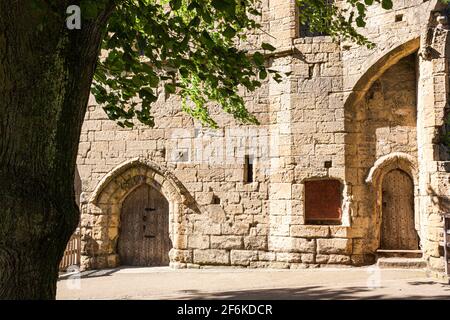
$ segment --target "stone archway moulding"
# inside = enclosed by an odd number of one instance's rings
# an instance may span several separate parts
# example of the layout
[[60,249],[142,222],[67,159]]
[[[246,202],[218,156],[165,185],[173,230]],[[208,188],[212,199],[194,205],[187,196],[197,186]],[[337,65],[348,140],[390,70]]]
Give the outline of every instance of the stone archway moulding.
[[396,152],[387,155],[379,158],[374,164],[370,170],[368,175],[365,181],[375,186],[379,184],[385,174],[390,171],[396,169],[400,169],[406,172],[410,175],[413,180],[415,185],[419,184],[418,183],[418,168],[416,159],[412,156],[406,153]]
[[[188,200],[185,198],[186,191],[181,182],[167,170],[146,159],[134,158],[120,164],[104,176],[96,186],[89,199],[89,203],[98,204],[105,193],[113,194],[118,189],[123,187],[119,184],[127,179],[121,175],[129,170],[136,170],[131,175],[137,175],[140,173],[136,171],[140,168],[144,168],[152,173],[150,177],[156,183],[160,185],[164,195],[168,200],[177,201],[182,204]],[[169,192],[164,192],[165,191],[171,191]]]
[[420,47],[420,37],[417,36],[409,40],[394,48],[391,47],[380,52],[374,55],[374,58],[368,63],[369,67],[363,72],[361,77],[356,82],[350,92],[350,94],[345,103],[345,108],[353,105],[359,102],[371,87],[375,81],[379,79],[388,69],[400,61],[401,59],[410,55],[417,51]]
[[[349,90],[349,95],[345,103],[346,108],[355,104],[360,101],[375,81],[381,77],[390,67],[397,63],[403,58],[414,53],[420,49],[421,41],[420,34],[416,34],[410,39],[405,41],[399,45],[394,47],[390,47],[373,53],[372,57],[367,64],[369,66],[361,74],[361,76]],[[430,14],[427,25],[429,26],[435,23],[435,19],[432,13],[441,10],[445,10],[448,5],[438,0],[433,0],[428,3],[426,11]]]

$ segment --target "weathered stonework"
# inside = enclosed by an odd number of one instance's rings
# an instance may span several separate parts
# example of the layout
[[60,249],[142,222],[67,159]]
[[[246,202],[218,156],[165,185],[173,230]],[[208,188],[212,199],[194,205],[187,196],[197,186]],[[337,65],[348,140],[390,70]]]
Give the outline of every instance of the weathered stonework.
[[[444,122],[448,110],[449,82],[449,29],[437,24],[433,11],[440,9],[436,1],[411,0],[398,2],[393,10],[385,11],[378,6],[372,7],[367,18],[367,26],[360,31],[377,45],[373,50],[350,43],[334,43],[330,37],[300,37],[294,1],[266,0],[262,3],[263,13],[261,22],[267,33],[256,33],[248,39],[254,43],[271,42],[279,49],[267,59],[271,68],[288,73],[280,84],[268,79],[256,93],[243,93],[247,106],[261,122],[261,126],[242,126],[213,106],[210,111],[224,129],[206,130],[184,113],[176,96],[166,99],[163,94],[153,108],[156,125],[152,130],[141,126],[124,130],[108,120],[101,107],[91,100],[84,124],[79,148],[78,167],[82,188],[81,198],[82,268],[115,267],[121,263],[116,248],[119,235],[121,202],[137,185],[146,183],[160,191],[170,204],[170,234],[173,245],[170,255],[171,266],[179,268],[224,265],[244,267],[299,268],[333,265],[360,265],[372,263],[380,243],[381,185],[383,178],[391,169],[402,169],[414,180],[415,223],[424,257],[433,272],[442,272],[444,266],[439,249],[442,227],[442,213],[450,211],[450,182],[448,151],[438,139],[445,129]],[[313,179],[337,179],[343,184],[341,225],[305,225],[304,182]],[[244,163],[248,153],[254,158],[254,182],[245,182]],[[332,167],[323,166],[327,160]]]

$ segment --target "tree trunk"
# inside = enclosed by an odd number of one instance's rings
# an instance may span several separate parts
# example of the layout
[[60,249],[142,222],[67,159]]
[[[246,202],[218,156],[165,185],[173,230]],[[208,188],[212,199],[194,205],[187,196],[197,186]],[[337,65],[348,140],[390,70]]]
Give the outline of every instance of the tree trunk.
[[67,30],[65,22],[67,6],[78,1],[53,1],[56,5],[50,7],[47,0],[38,0],[41,10],[35,10],[30,0],[0,1],[0,299],[55,299],[58,266],[66,245],[79,220],[79,213],[74,197],[74,177],[79,137],[89,95],[90,87],[108,14],[112,9],[111,5],[94,20],[83,22],[81,30]]

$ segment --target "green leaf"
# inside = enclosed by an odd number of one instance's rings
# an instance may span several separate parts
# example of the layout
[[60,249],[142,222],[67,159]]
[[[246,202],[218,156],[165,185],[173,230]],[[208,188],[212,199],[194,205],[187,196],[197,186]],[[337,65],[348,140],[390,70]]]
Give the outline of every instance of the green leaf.
[[262,80],[266,79],[268,74],[266,70],[267,69],[261,69],[259,73],[259,78]]
[[166,93],[172,94],[175,93],[176,89],[175,91],[175,85],[168,83],[164,85],[164,86]]
[[[241,49],[247,41],[246,35],[263,27],[255,18],[261,16],[260,2],[252,0],[165,0],[161,1],[141,0],[114,1],[118,5],[109,18],[102,48],[108,52],[107,57],[99,61],[94,78],[92,92],[105,111],[108,117],[124,127],[132,126],[135,118],[142,123],[150,126],[155,125],[150,106],[158,99],[157,93],[162,81],[166,94],[179,93],[183,100],[183,110],[206,126],[217,127],[217,124],[208,112],[207,103],[211,101],[219,104],[225,112],[232,114],[236,119],[244,123],[258,123],[257,119],[246,109],[244,100],[239,94],[241,87],[251,92],[255,91],[269,75],[278,83],[291,74],[265,68],[266,60],[264,54],[275,51],[275,47],[268,43],[261,43],[261,51],[253,53]],[[351,40],[359,45],[372,46],[374,45],[358,32],[355,26],[364,26],[368,6],[380,2],[384,8],[392,8],[392,0],[344,0],[347,5],[345,11],[323,0],[295,0],[303,7],[299,12],[299,20],[308,23],[313,30],[330,34],[335,39]],[[81,0],[83,19],[98,15],[109,0]],[[30,0],[43,4],[44,0]],[[141,100],[140,106],[136,101],[138,96]]]
[[262,49],[270,51],[275,51],[276,49],[275,47],[267,43],[262,43],[261,48],[262,46]]
[[86,0],[82,0],[80,3],[81,12],[83,17],[87,19],[91,19],[96,17],[99,11],[100,7],[101,6],[97,3],[92,1]]
[[382,8],[383,8],[388,10],[393,8],[393,4],[392,0],[382,0]]
[[361,16],[358,16],[355,20],[356,23],[358,27],[364,27],[366,24],[364,20]]
[[259,52],[255,52],[253,55],[253,60],[256,64],[258,66],[262,66],[264,63],[264,56]]
[[233,38],[236,34],[237,33],[235,29],[230,26],[227,26],[223,33],[223,37],[224,36],[227,38]]
[[233,0],[212,0],[211,4],[216,10],[221,11],[227,12],[229,14],[233,14],[235,11],[236,6],[236,2]]
[[172,10],[178,10],[180,9],[182,4],[182,0],[171,0],[170,2],[170,6]]
[[201,35],[200,39],[207,47],[212,48],[214,45],[215,44],[211,37],[207,31],[203,31]]

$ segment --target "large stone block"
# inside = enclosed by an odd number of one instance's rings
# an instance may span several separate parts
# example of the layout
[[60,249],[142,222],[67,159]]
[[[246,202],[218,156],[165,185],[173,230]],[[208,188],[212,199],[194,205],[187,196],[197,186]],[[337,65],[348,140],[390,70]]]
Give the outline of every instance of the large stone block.
[[269,195],[271,199],[278,200],[282,200],[291,199],[291,195],[292,193],[291,186],[293,186],[289,183],[271,183],[269,187]]
[[181,250],[172,248],[169,252],[169,255],[170,261],[174,262],[187,263],[192,263],[193,259],[192,251],[190,250]]
[[423,245],[423,249],[422,249],[425,254],[425,255],[435,257],[440,257],[439,242],[429,241],[425,241]]
[[222,233],[221,230],[221,224],[219,223],[214,223],[206,221],[196,221],[194,225],[194,233],[197,233],[205,235],[219,235]]
[[352,240],[350,239],[317,239],[317,249],[318,253],[325,254],[351,254],[352,252]]
[[206,249],[210,247],[210,237],[196,234],[194,234],[188,236],[188,247],[192,249]]
[[[242,205],[243,204],[230,204],[224,207],[225,210],[228,214],[235,215],[244,213],[244,209]],[[248,213],[247,211],[246,213]]]
[[262,251],[258,251],[258,260],[263,261],[275,261],[276,259],[276,253],[274,252]]
[[239,249],[243,248],[243,241],[242,236],[222,235],[224,236],[211,236],[211,248],[216,249]]
[[227,235],[248,235],[250,227],[249,223],[237,221],[233,222],[226,222],[222,224],[222,234]]
[[347,255],[340,255],[333,254],[329,255],[328,263],[331,264],[351,264],[351,257]]
[[445,270],[445,265],[444,258],[442,257],[437,258],[433,257],[430,257],[429,260],[429,267],[433,270],[441,271],[441,272]]
[[302,264],[303,263],[310,264],[315,262],[315,255],[310,253],[305,253],[301,255]]
[[244,248],[247,250],[266,250],[267,248],[267,237],[265,236],[246,236],[248,237],[244,237]]
[[230,252],[226,250],[210,249],[204,250],[193,250],[193,262],[197,264],[204,265],[226,265],[230,264]]
[[292,225],[290,228],[290,234],[292,237],[313,238],[325,238],[329,236],[330,232],[330,228],[327,226],[323,226],[301,225]]
[[350,238],[352,235],[352,231],[353,231],[351,227],[343,226],[330,226],[330,236],[334,238]]
[[302,262],[302,256],[300,253],[282,252],[277,252],[276,255],[276,261],[285,262],[287,262],[292,263],[290,262],[297,263]]
[[239,265],[246,266],[250,265],[251,260],[252,261],[256,261],[258,258],[258,253],[257,251],[237,250],[231,250],[231,264],[234,265]]
[[314,253],[316,247],[314,239],[295,238],[287,237],[278,237],[270,236],[269,239],[269,250],[278,251],[300,252],[301,253]]

